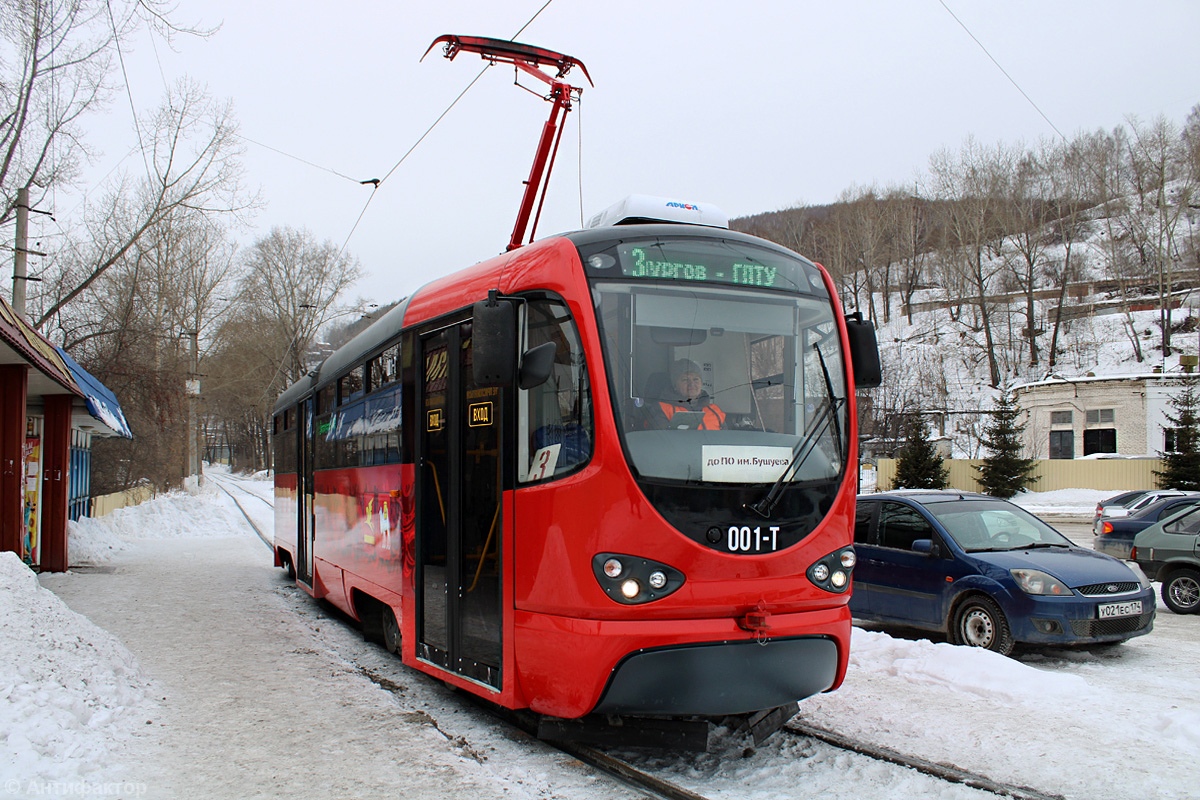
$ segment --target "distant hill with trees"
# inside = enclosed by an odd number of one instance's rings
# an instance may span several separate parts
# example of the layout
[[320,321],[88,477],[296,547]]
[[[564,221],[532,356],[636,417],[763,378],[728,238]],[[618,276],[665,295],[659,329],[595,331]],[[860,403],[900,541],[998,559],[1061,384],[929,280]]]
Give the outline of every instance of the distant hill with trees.
[[1200,351],[1200,104],[1180,123],[1161,117],[1147,123],[1133,118],[1112,130],[1081,133],[1067,141],[987,145],[970,137],[957,149],[943,149],[931,156],[928,172],[909,185],[851,187],[833,204],[790,208],[734,219],[730,227],[778,242],[823,264],[834,278],[847,311],[860,310],[877,325],[885,371],[884,385],[860,398],[864,434],[898,442],[910,414],[938,412],[939,433],[953,437],[956,455],[979,456],[983,421],[999,389],[1054,374],[1178,370],[1177,354]]

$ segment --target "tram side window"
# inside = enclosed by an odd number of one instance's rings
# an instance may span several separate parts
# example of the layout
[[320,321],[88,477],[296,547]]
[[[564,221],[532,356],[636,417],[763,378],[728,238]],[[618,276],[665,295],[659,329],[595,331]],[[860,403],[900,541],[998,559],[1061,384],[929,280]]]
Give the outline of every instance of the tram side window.
[[593,431],[593,417],[589,378],[578,331],[567,307],[560,299],[532,299],[527,303],[525,348],[530,349],[551,341],[557,345],[552,374],[544,384],[521,392],[521,429],[519,433],[519,481],[529,483],[554,478],[575,470],[590,459]]
[[316,410],[318,414],[327,414],[332,411],[335,405],[336,393],[336,386],[331,383],[320,389],[317,395],[317,408]]
[[338,380],[338,401],[339,405],[348,403],[362,396],[364,392],[364,367],[360,364],[349,373]]
[[337,442],[330,437],[332,416],[326,413],[318,416],[315,420],[316,432],[314,448],[314,469],[328,469],[337,466]]
[[276,415],[274,419],[273,451],[274,459],[274,466],[277,473],[288,473],[295,472],[297,467],[296,450],[296,432],[294,428],[294,421],[292,425],[287,424],[294,419],[294,414],[290,408],[285,414]]
[[393,382],[398,378],[399,356],[399,345],[397,344],[385,350],[368,363],[368,376],[369,382],[368,391],[374,391],[387,384]]

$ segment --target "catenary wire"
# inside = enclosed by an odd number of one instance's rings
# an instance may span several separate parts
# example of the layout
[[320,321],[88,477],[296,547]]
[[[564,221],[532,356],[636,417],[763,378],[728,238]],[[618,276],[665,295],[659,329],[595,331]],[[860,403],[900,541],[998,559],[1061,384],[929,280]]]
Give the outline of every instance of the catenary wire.
[[1067,138],[1047,115],[1013,77],[1008,72],[958,16],[952,11],[944,0],[939,0],[940,4],[955,21],[980,48],[984,53],[1033,108],[1064,142]]

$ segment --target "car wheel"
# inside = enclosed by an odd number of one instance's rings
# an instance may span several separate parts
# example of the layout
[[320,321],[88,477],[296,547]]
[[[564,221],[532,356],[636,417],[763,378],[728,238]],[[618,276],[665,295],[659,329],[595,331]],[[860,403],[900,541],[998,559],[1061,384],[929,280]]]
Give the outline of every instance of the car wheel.
[[390,652],[394,653],[398,652],[401,639],[401,635],[395,615],[391,607],[384,603],[380,603],[381,611],[381,622],[384,646]]
[[962,603],[955,612],[951,628],[952,640],[956,644],[985,648],[1006,656],[1012,651],[1014,644],[1006,618],[996,603],[987,597],[977,596],[969,599]]
[[1183,569],[1173,573],[1161,586],[1161,596],[1164,602],[1171,611],[1178,614],[1190,614],[1200,612],[1200,572],[1189,569]]

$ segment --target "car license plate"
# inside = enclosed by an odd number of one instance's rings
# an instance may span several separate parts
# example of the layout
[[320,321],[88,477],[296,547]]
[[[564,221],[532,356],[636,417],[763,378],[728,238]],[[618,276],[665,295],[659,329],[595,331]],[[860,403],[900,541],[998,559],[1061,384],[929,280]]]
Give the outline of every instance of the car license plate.
[[1098,606],[1099,618],[1104,619],[1138,615],[1142,613],[1142,601],[1130,601],[1132,602],[1103,604]]

